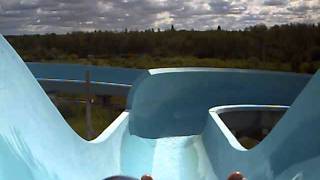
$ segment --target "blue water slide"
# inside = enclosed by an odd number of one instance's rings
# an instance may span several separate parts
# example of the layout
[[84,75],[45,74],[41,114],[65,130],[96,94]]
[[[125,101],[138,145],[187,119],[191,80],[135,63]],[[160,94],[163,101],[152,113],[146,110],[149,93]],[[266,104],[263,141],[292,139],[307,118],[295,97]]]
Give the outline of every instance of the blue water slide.
[[90,65],[67,64],[37,63],[32,62],[28,62],[27,65],[30,70],[35,77],[41,85],[44,90],[48,93],[62,92],[71,93],[85,93],[86,74],[89,73],[89,79],[91,84],[90,89],[91,93],[98,95],[106,95],[127,96],[128,93],[134,82],[140,75],[147,70],[137,69],[122,68],[112,67],[101,67]]
[[[320,141],[319,137],[320,119],[320,75],[319,71],[310,81],[310,76],[290,73],[229,69],[193,68],[173,68],[149,70],[142,73],[135,82],[129,92],[127,108],[102,134],[92,141],[87,141],[78,136],[65,121],[20,57],[1,35],[0,40],[0,179],[7,180],[101,180],[107,178],[126,176],[138,178],[145,174],[150,174],[157,180],[216,180],[225,179],[232,171],[242,171],[248,179],[306,179],[317,180],[320,160]],[[218,116],[215,108],[240,104],[263,105],[282,105],[290,107],[272,131],[262,142],[252,149],[247,150],[240,144]]]

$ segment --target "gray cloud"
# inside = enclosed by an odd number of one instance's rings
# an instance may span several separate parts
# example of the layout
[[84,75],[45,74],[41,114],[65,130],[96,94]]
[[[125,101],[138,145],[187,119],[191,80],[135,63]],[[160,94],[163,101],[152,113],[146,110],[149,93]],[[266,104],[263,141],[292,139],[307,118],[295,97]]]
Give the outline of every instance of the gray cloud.
[[262,3],[265,5],[270,6],[279,6],[286,5],[288,2],[285,0],[266,0]]
[[298,12],[303,13],[307,11],[318,11],[320,8],[320,4],[313,6],[312,6],[305,4],[299,4],[301,5],[291,6],[287,8],[290,11],[294,12]]
[[210,3],[212,10],[213,8],[213,12],[217,14],[240,14],[245,11],[247,10],[247,4],[245,3],[238,2],[234,1],[220,0],[214,0]]
[[220,25],[225,29],[238,29],[250,25],[262,23],[269,25],[280,23],[301,22],[316,22],[319,20],[320,8],[320,0],[297,0],[293,1],[279,0],[264,0],[266,1],[254,0],[249,1],[241,0],[89,0],[0,0],[0,33],[7,34],[51,33],[49,32],[62,33],[73,31],[112,30],[122,30],[126,28],[133,30],[140,30],[148,28],[169,28],[172,23],[178,28],[189,29],[199,29],[201,30],[215,28]]

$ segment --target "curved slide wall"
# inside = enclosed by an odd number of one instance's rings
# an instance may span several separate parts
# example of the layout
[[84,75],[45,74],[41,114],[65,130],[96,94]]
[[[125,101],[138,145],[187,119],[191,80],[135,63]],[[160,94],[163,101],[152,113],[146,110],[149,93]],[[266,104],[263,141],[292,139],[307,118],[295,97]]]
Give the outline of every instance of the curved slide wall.
[[202,135],[206,151],[209,154],[210,162],[215,169],[218,177],[226,177],[228,173],[237,170],[244,172],[249,179],[279,179],[302,180],[306,179],[314,180],[319,179],[318,172],[320,169],[318,165],[320,162],[320,138],[319,140],[320,118],[320,72],[318,71],[294,102],[289,109],[267,137],[258,145],[254,148],[247,151],[242,148],[231,133],[219,119],[214,111],[210,111],[210,115]]
[[[101,179],[108,176],[121,173],[120,165],[121,145],[125,130],[125,122],[129,113],[124,112],[117,121],[119,125],[115,124],[106,132],[102,136],[106,137],[101,143],[88,142],[80,138],[68,125],[27,68],[21,59],[3,37],[0,37],[0,144],[0,179],[7,180],[36,179],[34,180],[47,179],[76,179],[80,180],[97,179]],[[112,131],[116,126],[117,132]]]
[[[31,180],[49,179],[66,180],[74,179],[81,180],[98,180],[118,174],[139,177],[147,172],[157,179],[201,179],[205,180],[224,179],[229,172],[234,169],[242,170],[250,177],[259,177],[267,179],[273,175],[288,177],[293,173],[300,172],[301,166],[306,171],[310,171],[309,167],[319,162],[316,158],[319,153],[317,140],[309,141],[312,145],[311,151],[305,156],[301,155],[302,150],[296,151],[299,155],[295,160],[285,159],[281,161],[277,158],[287,151],[286,145],[291,148],[301,144],[301,138],[294,141],[288,141],[293,133],[302,134],[297,130],[298,126],[309,128],[311,122],[320,115],[313,109],[318,107],[317,103],[311,105],[315,107],[308,112],[308,124],[304,124],[301,120],[294,122],[286,132],[282,130],[289,122],[285,118],[299,116],[297,112],[304,102],[303,98],[299,100],[296,106],[281,122],[264,142],[251,151],[238,150],[232,146],[232,136],[228,135],[228,131],[217,124],[212,113],[207,113],[211,106],[239,103],[290,104],[309,80],[309,76],[290,74],[235,70],[203,69],[169,69],[151,70],[143,75],[131,91],[128,103],[128,110],[122,113],[113,124],[109,127],[96,139],[89,142],[82,139],[71,129],[46,95],[21,59],[3,37],[0,38],[0,179],[18,180],[22,179]],[[317,125],[311,129],[307,137],[316,136]],[[257,170],[252,170],[257,164],[261,164]],[[312,93],[318,93],[317,89],[311,89]],[[311,81],[312,88],[318,84]],[[156,130],[155,125],[162,131]],[[310,95],[308,101],[314,97]],[[274,136],[280,137],[275,140]]]
[[310,77],[307,75],[300,75],[292,73],[287,73],[260,71],[230,69],[194,68],[167,68],[151,70],[140,77],[139,85],[134,87],[129,96],[127,109],[130,109],[130,131],[139,136],[150,138],[154,138],[185,135],[192,134],[200,134],[204,128],[208,114],[208,110],[212,107],[224,105],[246,104],[283,105],[290,105],[308,81]]

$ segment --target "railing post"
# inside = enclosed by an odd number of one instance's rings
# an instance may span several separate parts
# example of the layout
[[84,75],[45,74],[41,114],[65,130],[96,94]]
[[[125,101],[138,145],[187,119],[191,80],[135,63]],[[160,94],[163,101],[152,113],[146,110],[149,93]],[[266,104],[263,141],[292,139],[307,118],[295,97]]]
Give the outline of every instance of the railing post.
[[92,121],[91,117],[92,115],[91,110],[92,100],[91,89],[90,76],[90,72],[91,71],[87,70],[85,75],[86,81],[85,85],[86,89],[86,116],[85,120],[86,126],[87,137],[90,141],[93,137],[93,133],[94,131],[92,125]]

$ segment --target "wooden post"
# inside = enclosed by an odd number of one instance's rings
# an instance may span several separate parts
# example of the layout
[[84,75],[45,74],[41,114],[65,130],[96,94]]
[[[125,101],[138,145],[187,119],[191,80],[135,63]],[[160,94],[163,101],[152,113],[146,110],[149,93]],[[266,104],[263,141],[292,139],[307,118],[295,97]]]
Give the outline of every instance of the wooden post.
[[85,78],[86,76],[86,84],[85,82],[86,90],[86,116],[85,120],[86,125],[87,137],[90,141],[93,137],[93,131],[91,115],[92,95],[91,97],[91,95],[90,72],[91,71],[86,71]]

